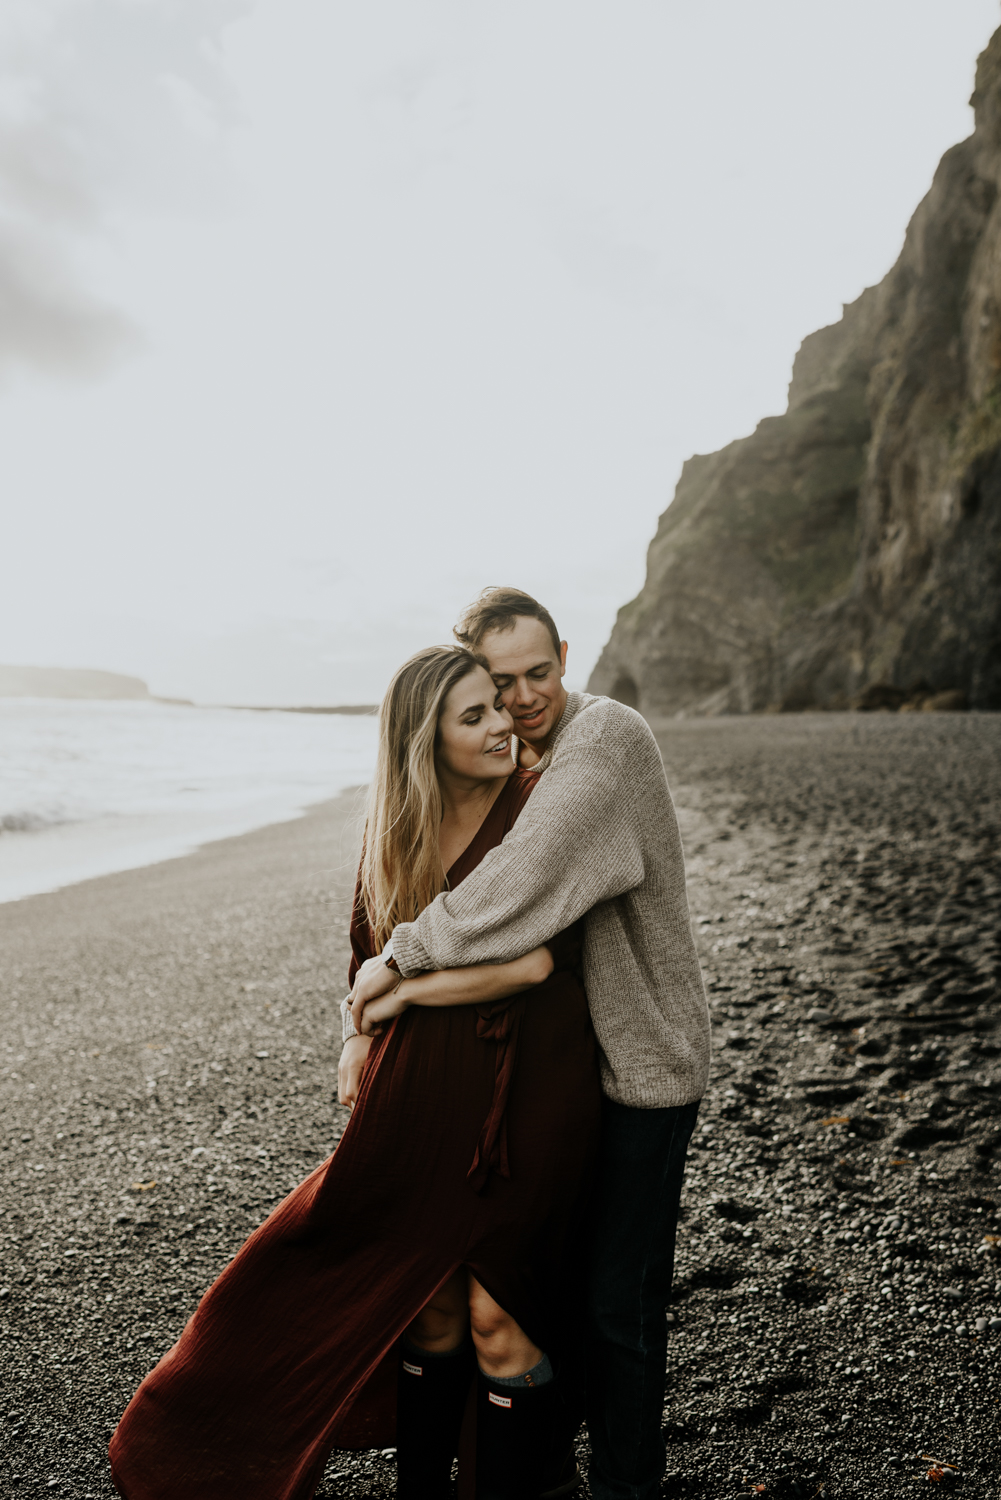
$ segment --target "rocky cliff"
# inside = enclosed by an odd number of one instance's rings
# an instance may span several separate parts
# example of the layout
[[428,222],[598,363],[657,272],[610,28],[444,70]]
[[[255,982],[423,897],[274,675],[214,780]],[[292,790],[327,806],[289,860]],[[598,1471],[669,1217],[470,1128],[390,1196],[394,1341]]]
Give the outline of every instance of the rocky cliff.
[[649,550],[646,584],[622,611],[588,685],[651,713],[722,713],[934,702],[1001,709],[1001,29],[977,62],[974,135],[946,153],[907,231],[901,256],[883,281],[846,308],[841,321],[806,338],[795,361],[787,411],[716,454],[691,458]]

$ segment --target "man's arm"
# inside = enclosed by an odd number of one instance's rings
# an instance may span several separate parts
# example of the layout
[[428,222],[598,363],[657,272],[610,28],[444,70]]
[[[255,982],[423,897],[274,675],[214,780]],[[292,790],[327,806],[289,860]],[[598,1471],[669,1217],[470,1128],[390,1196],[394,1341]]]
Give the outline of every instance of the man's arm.
[[540,947],[521,958],[497,965],[484,964],[429,972],[399,981],[390,992],[366,1003],[356,1002],[352,1018],[359,1034],[367,1037],[379,1033],[385,1024],[411,1007],[446,1008],[480,1005],[514,996],[543,983],[553,972],[554,958],[548,947]]
[[454,892],[444,892],[412,923],[399,924],[393,932],[393,952],[400,971],[406,975],[473,964],[507,962],[545,943],[596,905],[636,887],[644,878],[643,844],[638,792],[650,784],[651,772],[659,777],[662,797],[669,799],[662,764],[651,735],[648,754],[622,759],[595,742],[578,744],[553,760],[502,844],[490,852]]

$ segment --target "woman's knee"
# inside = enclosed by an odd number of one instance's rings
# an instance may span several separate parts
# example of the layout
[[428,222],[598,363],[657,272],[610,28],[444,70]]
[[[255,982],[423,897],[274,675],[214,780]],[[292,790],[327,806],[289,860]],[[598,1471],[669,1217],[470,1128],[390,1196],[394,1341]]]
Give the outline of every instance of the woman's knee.
[[470,1327],[474,1340],[478,1343],[505,1343],[521,1337],[521,1332],[515,1320],[476,1282],[471,1279],[469,1295],[469,1309]]
[[465,1335],[467,1319],[467,1305],[465,1275],[457,1275],[436,1293],[421,1310],[408,1328],[408,1336],[422,1347],[433,1348],[450,1348],[461,1342]]
[[469,1316],[471,1332],[480,1366],[488,1375],[507,1377],[518,1375],[534,1366],[542,1356],[542,1351],[534,1345],[513,1318],[496,1303],[474,1279],[470,1278]]

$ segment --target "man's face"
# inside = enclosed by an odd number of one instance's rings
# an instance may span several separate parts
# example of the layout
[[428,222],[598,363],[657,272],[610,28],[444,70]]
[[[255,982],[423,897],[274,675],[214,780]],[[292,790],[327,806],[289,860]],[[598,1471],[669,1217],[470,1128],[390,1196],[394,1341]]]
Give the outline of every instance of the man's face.
[[539,621],[529,617],[516,617],[512,629],[491,631],[482,640],[480,650],[485,657],[502,705],[513,717],[515,735],[534,748],[545,747],[564,711],[567,697],[561,681],[565,672],[567,642],[562,642],[558,653],[545,626]]

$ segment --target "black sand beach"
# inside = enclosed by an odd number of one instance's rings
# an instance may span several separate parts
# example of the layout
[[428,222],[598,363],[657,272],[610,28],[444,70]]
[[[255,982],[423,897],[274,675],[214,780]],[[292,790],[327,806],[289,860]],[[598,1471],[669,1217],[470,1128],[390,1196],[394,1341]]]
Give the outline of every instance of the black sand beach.
[[[1001,1323],[1001,1057],[997,941],[1001,886],[1001,717],[924,714],[670,721],[658,730],[686,835],[692,906],[711,995],[717,1053],[690,1168],[680,1244],[665,1420],[671,1447],[666,1496],[893,1496],[930,1481],[985,1499],[998,1493]],[[111,1498],[104,1451],[116,1419],[144,1373],[173,1340],[205,1288],[271,1206],[333,1147],[346,1116],[336,1103],[336,1063],[360,803],[349,794],[297,821],[210,846],[190,857],[0,907],[0,997],[5,1025],[0,1073],[4,1150],[0,1330],[4,1351],[0,1471],[5,1495]],[[392,1457],[335,1455],[320,1496],[392,1495]]]

